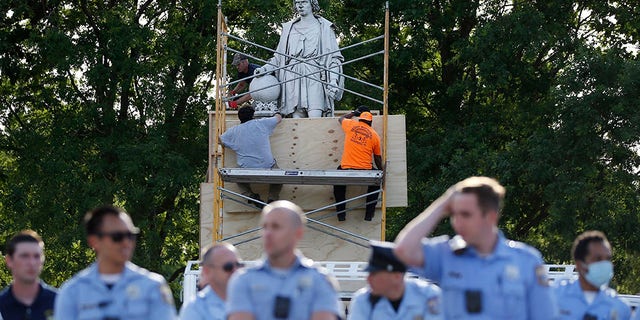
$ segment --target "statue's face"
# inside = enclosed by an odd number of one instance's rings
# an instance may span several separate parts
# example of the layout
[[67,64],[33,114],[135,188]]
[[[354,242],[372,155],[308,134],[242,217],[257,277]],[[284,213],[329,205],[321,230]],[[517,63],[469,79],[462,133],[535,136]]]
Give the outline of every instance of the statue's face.
[[300,16],[305,16],[311,14],[312,14],[312,6],[310,0],[295,0],[295,6],[296,10]]

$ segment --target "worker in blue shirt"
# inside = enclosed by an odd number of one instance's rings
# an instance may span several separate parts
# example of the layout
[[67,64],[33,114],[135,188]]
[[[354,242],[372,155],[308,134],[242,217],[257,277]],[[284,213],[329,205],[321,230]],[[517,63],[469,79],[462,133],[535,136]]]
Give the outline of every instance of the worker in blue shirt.
[[239,270],[230,280],[227,305],[228,320],[306,319],[321,320],[334,320],[341,315],[341,304],[338,298],[335,280],[319,270],[310,259],[306,258],[296,250],[296,245],[303,237],[306,218],[301,208],[291,202],[283,200],[273,202],[263,208],[261,220],[263,247],[266,258],[256,266]]
[[141,320],[145,319],[164,320],[176,320],[176,312],[171,291],[162,276],[141,268],[130,262],[134,250],[136,236],[139,232],[126,212],[122,209],[110,206],[103,206],[90,211],[84,218],[88,244],[96,252],[96,262],[63,284],[55,301],[54,318],[62,320],[97,319],[108,320]]
[[372,241],[371,246],[371,253],[368,265],[366,269],[370,274],[367,278],[368,286],[357,291],[350,305],[349,320],[401,320],[406,319],[439,320],[444,319],[441,310],[441,291],[439,287],[422,280],[405,278],[406,266],[394,256],[392,243]]
[[628,320],[631,316],[631,309],[617,295],[616,291],[607,286],[613,275],[612,252],[611,247],[604,233],[597,231],[587,231],[578,236],[572,245],[572,255],[578,274],[578,279],[574,281],[563,281],[553,289],[557,299],[561,320]]
[[[505,189],[496,180],[485,177],[471,177],[456,184],[403,229],[396,240],[397,245],[395,252],[399,259],[416,270],[421,275],[436,282],[442,288],[445,319],[511,319],[549,320],[557,317],[557,308],[547,278],[541,257],[538,251],[522,243],[506,239],[499,230],[497,226],[504,197]],[[450,222],[457,235],[451,241],[445,236],[423,240],[424,236],[430,234],[441,220],[450,215]]]
[[12,283],[0,293],[0,319],[9,320],[41,320],[50,319],[53,315],[54,302],[56,295],[56,289],[47,285],[39,278],[45,261],[44,248],[44,243],[41,238],[34,230],[24,230],[13,236],[6,245],[6,264],[12,275]]
[[200,264],[201,273],[199,279],[201,284],[205,286],[194,298],[184,303],[181,308],[179,316],[181,320],[226,320],[225,303],[227,296],[227,285],[230,278],[240,265],[236,248],[232,245],[227,243],[218,243],[207,247],[203,250],[202,261]]

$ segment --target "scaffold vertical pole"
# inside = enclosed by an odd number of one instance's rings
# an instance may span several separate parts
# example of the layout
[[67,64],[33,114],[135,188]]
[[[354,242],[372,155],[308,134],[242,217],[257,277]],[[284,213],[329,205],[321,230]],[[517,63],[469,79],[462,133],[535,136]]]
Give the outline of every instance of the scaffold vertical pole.
[[224,49],[226,45],[226,37],[223,35],[227,32],[222,9],[221,0],[218,0],[217,27],[216,48],[216,92],[215,113],[213,121],[215,124],[215,131],[213,139],[213,158],[209,167],[211,173],[213,178],[213,192],[214,196],[213,205],[213,229],[212,231],[214,243],[222,239],[223,209],[223,203],[220,188],[224,187],[224,183],[217,168],[224,167],[224,154],[219,136],[225,131],[225,125],[226,109],[223,101],[225,76],[224,73],[224,67],[226,59]]
[[[382,161],[386,169],[387,154],[388,130],[388,96],[389,84],[388,82],[389,72],[389,3],[388,0],[385,4],[385,13],[384,36],[384,52],[383,93],[383,140]],[[381,234],[380,239],[385,242],[386,226],[386,183],[383,183],[382,188],[381,215]]]

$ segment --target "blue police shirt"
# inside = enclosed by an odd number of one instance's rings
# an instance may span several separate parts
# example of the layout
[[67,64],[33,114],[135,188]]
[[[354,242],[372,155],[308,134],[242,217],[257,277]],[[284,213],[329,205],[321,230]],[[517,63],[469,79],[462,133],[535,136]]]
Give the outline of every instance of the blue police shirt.
[[455,239],[450,242],[447,236],[423,240],[424,266],[415,271],[419,274],[438,283],[442,287],[445,319],[488,319],[497,320],[501,319],[518,320],[532,319],[549,320],[557,316],[557,308],[549,285],[541,257],[537,250],[525,244],[506,239],[500,231],[494,252],[487,256],[480,256],[472,246],[454,251]]
[[146,320],[150,319],[157,320],[176,320],[176,313],[171,292],[162,276],[141,268],[128,261],[121,277],[110,289],[100,277],[96,262],[63,284],[56,299],[54,313],[54,318],[61,320],[84,320],[92,319],[99,320],[108,319],[131,320]]
[[405,289],[403,297],[397,312],[393,307],[388,299],[384,297],[380,297],[376,302],[372,302],[370,288],[368,287],[358,290],[351,301],[350,310],[348,317],[349,320],[401,320],[405,319],[440,320],[444,319],[441,306],[441,297],[442,293],[440,288],[423,280],[413,279],[405,279]]
[[617,297],[616,291],[610,288],[605,288],[600,290],[591,304],[588,303],[578,281],[569,282],[565,280],[560,282],[560,284],[554,287],[554,291],[559,308],[560,315],[559,319],[564,320],[577,319],[582,320],[586,315],[590,315],[598,320],[626,320],[631,318],[631,311],[630,307]]
[[199,291],[197,295],[192,299],[184,303],[181,309],[179,318],[182,320],[222,320],[226,319],[225,306],[225,302],[213,291],[209,285],[203,289]]
[[56,296],[57,290],[40,281],[38,293],[33,303],[29,306],[25,305],[16,299],[12,291],[12,285],[4,289],[0,294],[0,319],[7,320],[22,320],[26,319],[35,320],[44,320],[51,319],[53,315],[54,301]]
[[[315,312],[331,312],[337,316],[341,316],[341,303],[336,292],[335,281],[313,265],[313,261],[298,254],[295,262],[291,269],[285,271],[272,268],[267,259],[255,266],[237,271],[230,280],[228,292],[228,298],[226,307],[228,315],[239,312],[247,312],[252,314],[256,320],[281,319],[297,320],[302,319],[310,319]],[[289,316],[276,318],[276,301],[280,302],[280,313]]]

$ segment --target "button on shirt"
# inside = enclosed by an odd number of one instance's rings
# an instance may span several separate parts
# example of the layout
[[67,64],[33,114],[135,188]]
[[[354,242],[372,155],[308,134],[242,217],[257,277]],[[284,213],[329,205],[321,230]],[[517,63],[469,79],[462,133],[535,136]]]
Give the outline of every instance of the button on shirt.
[[171,292],[163,277],[128,262],[125,267],[121,277],[110,290],[100,276],[96,262],[76,275],[62,286],[56,300],[54,312],[55,319],[66,320],[99,320],[108,319],[131,320],[176,320],[176,313]]
[[197,295],[192,299],[184,303],[180,311],[180,320],[222,320],[226,319],[225,306],[225,302],[213,291],[209,285],[203,289],[199,291]]
[[370,287],[363,288],[357,291],[352,300],[350,305],[349,320],[402,320],[406,319],[439,320],[445,319],[442,313],[441,300],[441,289],[422,280],[414,279],[405,279],[405,291],[397,312],[386,297],[381,297],[374,305],[370,299],[371,296]]
[[40,281],[38,295],[32,304],[28,306],[17,300],[13,294],[11,285],[3,290],[0,294],[0,319],[7,320],[22,320],[26,319],[35,320],[42,320],[51,319],[53,315],[54,303],[56,295],[56,289],[47,285]]
[[424,267],[413,271],[439,284],[442,289],[445,319],[490,319],[494,320],[507,319],[513,320],[524,319],[546,320],[553,319],[557,314],[557,310],[539,252],[533,248],[521,243],[506,239],[500,232],[493,254],[481,257],[473,247],[467,247],[461,250],[453,251],[447,236],[423,240]]
[[[239,312],[247,312],[252,314],[256,320],[281,319],[289,319],[293,320],[310,319],[314,312],[331,312],[337,316],[341,315],[341,304],[333,284],[328,275],[320,272],[318,268],[313,266],[313,261],[298,255],[291,269],[287,271],[273,269],[266,260],[255,266],[237,271],[232,277],[229,284],[227,306],[227,315]],[[288,308],[288,318],[275,318],[275,307],[276,297],[281,297],[280,301],[289,299]]]
[[631,311],[629,306],[619,299],[615,290],[609,288],[601,289],[597,294],[594,301],[590,304],[587,301],[578,281],[562,281],[558,286],[554,287],[554,291],[559,308],[560,320],[584,319],[585,315],[590,315],[599,320],[626,320],[631,318]]
[[254,119],[227,129],[225,133],[220,136],[221,142],[227,147],[232,149],[237,155],[237,163],[240,168],[271,168],[276,162],[272,153],[269,138],[278,124],[278,120],[276,116],[267,118]]

